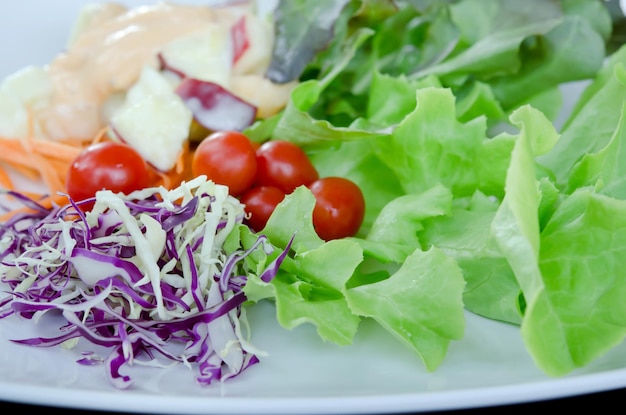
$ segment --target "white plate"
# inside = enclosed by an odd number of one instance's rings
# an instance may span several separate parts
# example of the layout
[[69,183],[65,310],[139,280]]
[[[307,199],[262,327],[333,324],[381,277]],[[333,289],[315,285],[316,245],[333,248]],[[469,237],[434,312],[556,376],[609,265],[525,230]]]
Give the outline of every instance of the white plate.
[[[380,328],[368,321],[364,322],[352,346],[342,348],[321,341],[311,326],[304,326],[291,331],[283,330],[275,321],[273,305],[265,303],[255,307],[251,316],[254,332],[253,342],[269,354],[238,378],[208,388],[194,384],[195,372],[179,365],[165,369],[134,367],[124,369],[135,381],[134,387],[125,391],[115,390],[109,383],[102,367],[85,367],[78,364],[79,350],[33,348],[12,343],[10,339],[41,335],[39,327],[13,317],[0,321],[0,400],[74,408],[149,413],[190,414],[194,413],[217,414],[249,413],[332,414],[414,412],[465,408],[527,402],[626,387],[626,343],[580,371],[558,379],[550,378],[537,369],[523,344],[517,328],[468,314],[466,335],[462,341],[453,343],[443,364],[433,373],[428,373],[418,358]],[[0,9],[0,78],[28,64],[46,64],[62,47],[83,0],[50,1],[46,0],[31,0],[22,2],[0,2]]]
[[464,340],[452,344],[445,362],[433,373],[427,373],[419,359],[372,322],[365,321],[352,345],[344,348],[321,341],[312,328],[303,326],[292,331],[283,330],[275,321],[273,304],[261,303],[251,310],[251,322],[255,328],[253,342],[269,354],[238,378],[208,387],[202,387],[194,383],[195,372],[179,365],[165,369],[138,367],[125,368],[124,372],[134,378],[135,384],[130,390],[120,391],[111,388],[102,366],[84,367],[75,362],[80,356],[79,350],[32,348],[11,343],[8,339],[42,334],[31,323],[12,318],[0,321],[0,399],[73,408],[149,413],[188,414],[202,413],[207,414],[358,414],[455,409],[533,401],[606,390],[626,386],[626,345],[618,348],[579,372],[559,379],[551,379],[537,369],[524,347],[517,328],[468,314],[467,332]]

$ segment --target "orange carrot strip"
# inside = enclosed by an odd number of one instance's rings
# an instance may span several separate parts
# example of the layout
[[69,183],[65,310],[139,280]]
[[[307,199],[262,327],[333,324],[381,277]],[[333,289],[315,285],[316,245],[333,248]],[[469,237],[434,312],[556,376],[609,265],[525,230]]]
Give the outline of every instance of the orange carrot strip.
[[11,167],[15,170],[17,174],[21,175],[30,180],[33,181],[39,180],[39,173],[31,166],[14,165]]
[[35,168],[41,177],[41,178],[51,193],[55,193],[64,189],[63,183],[58,174],[50,164],[46,158],[34,151],[33,144],[30,140],[20,140],[25,151],[24,156],[30,158],[31,166]]
[[62,144],[62,143],[44,140],[38,140],[38,142],[33,144],[32,149],[42,156],[65,161],[69,163],[73,161],[83,149],[82,145],[74,145]]
[[0,165],[0,186],[1,188],[13,190],[14,188],[13,182],[11,178],[4,168],[3,169]]
[[109,140],[108,134],[109,128],[110,127],[103,127],[96,135],[91,141],[91,145],[92,144]]
[[49,190],[51,194],[55,194],[59,191],[65,191],[64,177],[60,178],[58,172],[42,157],[34,155],[34,160],[37,164],[37,169],[39,172],[44,183]]
[[[29,133],[27,137],[16,139],[0,137],[0,162],[4,162],[18,173],[32,180],[42,180],[47,189],[45,194],[34,192],[22,192],[28,197],[49,208],[56,204],[60,205],[67,204],[67,197],[58,193],[66,191],[65,184],[67,172],[71,163],[85,147],[88,143],[70,140],[62,141],[54,141],[34,138],[34,132],[33,117],[29,117]],[[0,166],[0,185],[8,189],[13,189],[13,184],[7,171]],[[4,221],[19,212],[24,210],[28,211],[28,208],[20,208],[0,215],[0,221]],[[105,128],[93,140],[102,140],[106,132]]]
[[70,145],[46,140],[30,139],[12,139],[0,138],[0,159],[12,164],[27,165],[32,165],[32,155],[36,153],[52,160],[59,160],[68,164],[74,160],[83,149],[82,144]]
[[[39,171],[37,163],[41,161],[41,157],[36,154],[36,152],[32,152],[28,150],[23,146],[18,147],[14,145],[4,145],[4,142],[0,141],[0,161],[3,161],[17,169],[27,169],[33,171]],[[59,162],[69,166],[70,162],[66,161]],[[44,162],[53,162],[58,163],[53,159],[49,159]],[[31,173],[28,177],[32,177]]]
[[65,181],[65,175],[66,177],[68,171],[71,164],[71,162],[68,162],[56,160],[50,159],[52,160],[48,160],[48,162],[54,171],[56,171],[58,176],[64,179],[62,180]]
[[0,139],[0,160],[4,161],[12,165],[18,165],[32,167],[32,161],[29,154],[24,147],[20,140],[14,140]]

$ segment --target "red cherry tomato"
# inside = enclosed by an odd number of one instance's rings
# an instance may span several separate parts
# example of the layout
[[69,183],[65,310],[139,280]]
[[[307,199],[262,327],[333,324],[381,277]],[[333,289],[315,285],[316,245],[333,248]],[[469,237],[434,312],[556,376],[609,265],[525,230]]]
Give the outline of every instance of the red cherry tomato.
[[249,189],[240,197],[240,202],[244,204],[246,213],[251,216],[246,219],[246,223],[255,231],[259,231],[264,228],[268,220],[275,208],[285,197],[285,193],[276,187],[270,186],[257,186]]
[[255,151],[255,152],[260,148],[261,144],[260,142],[252,141],[251,142],[251,143]]
[[261,186],[273,186],[282,190],[285,194],[289,194],[297,187],[301,185],[308,185],[319,178],[318,172],[312,164],[305,152],[297,145],[288,141],[274,140],[263,143],[257,151],[257,178],[256,183]]
[[119,142],[101,142],[89,146],[79,154],[71,164],[67,176],[67,189],[69,196],[77,202],[94,196],[97,191],[107,189],[116,193],[121,192],[127,194],[133,191],[147,187],[151,184],[152,172],[143,157],[132,146]]
[[313,215],[313,225],[320,238],[326,241],[356,235],[363,221],[365,210],[365,201],[361,190],[353,181],[340,177],[325,177],[312,183],[309,187],[316,200]]
[[235,131],[219,131],[212,134],[200,142],[192,158],[192,172],[194,176],[204,175],[216,183],[228,186],[231,195],[238,196],[252,186],[256,177],[257,165],[255,149],[250,140],[242,133]]

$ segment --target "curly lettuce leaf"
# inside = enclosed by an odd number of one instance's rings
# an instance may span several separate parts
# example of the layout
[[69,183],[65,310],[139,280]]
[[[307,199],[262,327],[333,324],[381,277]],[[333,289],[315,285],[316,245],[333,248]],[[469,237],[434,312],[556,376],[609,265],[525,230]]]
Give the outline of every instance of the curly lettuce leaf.
[[[565,374],[602,354],[624,336],[624,328],[610,311],[612,300],[624,305],[623,286],[618,272],[622,264],[622,175],[623,109],[625,92],[624,52],[620,51],[600,70],[610,29],[605,9],[594,0],[528,1],[501,0],[478,5],[478,0],[399,3],[397,12],[389,16],[389,1],[351,2],[336,20],[335,36],[307,67],[284,112],[249,129],[260,139],[274,138],[292,140],[305,148],[322,176],[337,175],[354,179],[366,195],[366,217],[360,233],[353,238],[326,244],[315,235],[310,218],[314,201],[307,188],[299,188],[285,199],[262,232],[283,249],[294,236],[292,250],[276,278],[268,284],[252,277],[246,288],[250,299],[270,298],[276,302],[278,319],[286,328],[312,323],[325,340],[348,345],[363,318],[373,319],[422,357],[429,371],[441,363],[449,342],[461,336],[463,308],[486,317],[521,325],[524,341],[537,364],[549,374]],[[552,124],[562,102],[559,84],[598,75],[559,134]],[[592,310],[581,286],[592,292],[599,310]],[[438,303],[427,310],[419,307],[433,298]],[[379,6],[385,11],[380,17],[370,12]],[[493,135],[502,120],[505,132]],[[432,287],[445,287],[443,292],[432,293]],[[486,11],[476,17],[476,6]],[[592,290],[593,279],[601,282]]]
[[[546,152],[558,140],[558,135],[553,127],[542,114],[531,107],[524,107],[512,114],[512,119],[520,127],[521,131],[512,153],[510,166],[507,173],[505,190],[506,194],[496,214],[492,227],[498,245],[513,269],[527,301],[531,302],[536,294],[542,287],[542,280],[538,265],[540,240],[539,211],[541,195],[536,177],[534,156]],[[538,137],[545,137],[542,141]]]
[[350,344],[357,330],[360,319],[347,302],[344,293],[346,284],[362,260],[362,251],[358,245],[348,240],[335,240],[322,245],[317,249],[298,253],[291,264],[284,267],[288,273],[280,273],[271,284],[275,290],[275,295],[277,318],[280,324],[289,329],[304,323],[311,323],[315,325],[321,338],[342,345]]
[[514,117],[522,132],[513,152],[506,185],[507,193],[496,215],[493,227],[499,246],[507,258],[522,289],[526,303],[521,329],[523,338],[534,360],[546,373],[557,376],[568,373],[587,364],[621,342],[626,334],[626,325],[620,316],[625,312],[626,280],[619,277],[625,265],[626,237],[625,201],[594,193],[591,188],[580,188],[560,203],[544,228],[540,228],[539,217],[541,194],[536,176],[536,164],[533,156],[549,151],[558,136],[540,121],[529,109],[517,112]]
[[571,175],[569,179],[567,191],[571,193],[579,188],[586,187],[594,187],[598,193],[621,199],[626,199],[626,165],[624,161],[626,157],[626,99],[620,112],[621,116],[615,131],[611,139],[607,145],[596,153],[586,154],[582,157],[581,161],[575,165]]
[[623,318],[626,312],[626,279],[622,277],[626,264],[626,201],[595,194],[589,189],[582,188],[567,198],[559,207],[541,234],[541,243],[539,267],[542,278],[542,287],[529,302],[521,329],[522,335],[528,349],[540,368],[550,375],[560,376],[586,365],[623,341],[626,334],[626,324]]
[[[249,301],[272,299],[276,305],[277,320],[283,327],[291,329],[303,324],[313,324],[322,339],[344,346],[351,343],[362,318],[372,318],[381,324],[390,334],[399,338],[420,356],[430,371],[438,366],[445,355],[450,341],[461,338],[464,330],[463,304],[461,300],[464,282],[461,272],[451,259],[435,249],[424,252],[415,249],[398,270],[383,273],[383,277],[367,278],[373,271],[363,264],[364,254],[356,238],[352,238],[323,242],[315,235],[311,220],[314,203],[313,194],[305,187],[299,187],[279,204],[263,230],[273,243],[284,249],[293,235],[292,252],[284,261],[276,277],[267,284],[252,274],[244,289]],[[367,301],[370,296],[377,298],[376,302]]]
[[280,204],[276,208],[263,231],[273,243],[284,250],[293,238],[291,247],[296,254],[286,258],[277,276],[268,284],[253,276],[243,290],[251,301],[270,298],[275,301],[278,321],[283,327],[291,329],[306,322],[315,325],[321,338],[342,345],[350,344],[357,330],[360,319],[348,306],[343,291],[346,283],[351,277],[363,259],[362,249],[357,244],[348,240],[340,240],[324,243],[314,231],[311,218],[315,201],[311,192],[304,187],[299,187]]
[[499,248],[492,232],[491,227],[500,202],[478,192],[469,199],[455,200],[453,208],[448,214],[440,217],[433,217],[423,223],[425,229],[417,234],[424,246],[435,246],[456,260],[464,275],[466,285],[463,295],[464,307],[474,313],[492,319],[517,324],[521,323],[523,312],[523,305],[521,301],[521,289],[507,260]]
[[[440,183],[451,189],[456,196],[467,196],[484,186],[489,187],[491,192],[502,191],[504,173],[508,164],[508,158],[499,159],[490,155],[496,154],[500,157],[510,151],[511,141],[504,136],[491,139],[486,138],[486,121],[484,117],[476,118],[466,123],[462,123],[457,120],[455,98],[449,89],[429,87],[416,90],[417,104],[414,110],[404,118],[389,136],[378,138],[374,150],[378,157],[394,171],[406,193],[420,193]],[[485,163],[484,159],[488,159],[494,163]]]
[[367,255],[375,258],[382,262],[401,263],[417,249],[421,247],[417,232],[423,229],[422,221],[449,213],[452,205],[452,194],[449,189],[441,185],[437,185],[421,194],[409,194],[398,197],[391,201],[383,207],[365,238],[357,240],[363,248]]
[[464,336],[465,322],[463,307],[462,294],[465,283],[462,273],[454,260],[434,247],[425,252],[418,250],[408,257],[397,271],[388,279],[375,283],[363,285],[347,290],[346,296],[352,310],[358,315],[372,318],[422,358],[428,370],[435,370],[444,359],[451,341],[460,339]]
[[626,63],[626,47],[620,52],[614,56],[594,81],[585,91],[581,99],[583,104],[576,108],[576,116],[568,121],[561,132],[562,136],[552,150],[546,154],[538,157],[538,162],[543,166],[551,171],[557,184],[561,189],[566,187],[575,165],[587,154],[596,153],[606,146],[613,136],[621,116],[620,110],[623,104],[626,93],[626,71],[623,67]]

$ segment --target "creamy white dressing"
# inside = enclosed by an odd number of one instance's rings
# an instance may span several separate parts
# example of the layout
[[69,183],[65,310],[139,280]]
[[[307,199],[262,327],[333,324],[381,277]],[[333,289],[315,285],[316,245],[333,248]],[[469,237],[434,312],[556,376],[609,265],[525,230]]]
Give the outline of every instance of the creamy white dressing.
[[127,10],[116,4],[103,5],[84,27],[75,32],[67,50],[55,58],[47,68],[51,77],[53,88],[50,105],[37,114],[42,130],[48,138],[60,140],[89,140],[104,127],[101,108],[105,100],[114,92],[127,90],[136,82],[144,66],[158,67],[158,52],[166,44],[182,36],[202,30],[210,23],[230,24],[236,17],[236,9],[161,3]]
[[[253,107],[256,118],[266,118],[283,109],[297,83],[275,84],[264,77],[270,64],[274,39],[273,28],[268,17],[256,14],[254,2],[244,2],[235,5],[218,7],[164,3],[129,8],[117,3],[95,3],[84,8],[71,33],[66,49],[44,67],[20,71],[7,79],[0,85],[0,136],[11,138],[28,136],[59,141],[89,142],[105,130],[108,136],[128,142],[157,170],[168,171],[173,167],[189,136],[193,116],[190,107],[174,92],[183,75],[216,83]],[[241,52],[232,36],[245,38],[248,46]],[[232,111],[222,116],[230,119],[235,116]],[[146,78],[153,71],[156,75]]]

